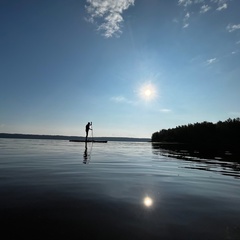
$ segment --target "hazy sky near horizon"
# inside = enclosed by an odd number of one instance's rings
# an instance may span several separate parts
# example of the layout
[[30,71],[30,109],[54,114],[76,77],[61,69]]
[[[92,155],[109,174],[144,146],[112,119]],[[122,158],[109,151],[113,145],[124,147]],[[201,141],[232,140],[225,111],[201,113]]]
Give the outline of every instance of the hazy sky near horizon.
[[229,118],[240,117],[240,1],[236,0],[88,0],[28,0],[24,1],[14,0],[1,0],[0,5],[0,67],[0,132],[72,135],[85,135],[85,126],[88,121],[93,121],[94,136],[105,136],[150,137],[153,132],[185,124],[206,121],[215,122]]

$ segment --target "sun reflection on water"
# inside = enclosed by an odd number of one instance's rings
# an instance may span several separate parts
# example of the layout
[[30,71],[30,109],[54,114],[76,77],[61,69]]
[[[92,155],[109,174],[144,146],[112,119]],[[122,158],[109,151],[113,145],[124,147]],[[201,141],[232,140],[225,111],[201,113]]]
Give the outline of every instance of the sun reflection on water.
[[144,198],[143,202],[146,207],[151,207],[153,203],[153,202],[152,198],[151,198],[147,196],[147,197]]

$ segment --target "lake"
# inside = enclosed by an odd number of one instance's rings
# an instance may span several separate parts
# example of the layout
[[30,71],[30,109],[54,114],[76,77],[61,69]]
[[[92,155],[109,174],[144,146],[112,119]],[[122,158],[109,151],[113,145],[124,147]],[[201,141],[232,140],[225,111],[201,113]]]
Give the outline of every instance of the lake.
[[239,162],[229,162],[223,159],[180,158],[167,150],[158,148],[148,142],[120,142],[96,143],[76,143],[59,140],[0,139],[0,215],[1,233],[7,239],[16,239],[21,237],[25,239],[165,239],[227,239],[240,240],[240,171]]

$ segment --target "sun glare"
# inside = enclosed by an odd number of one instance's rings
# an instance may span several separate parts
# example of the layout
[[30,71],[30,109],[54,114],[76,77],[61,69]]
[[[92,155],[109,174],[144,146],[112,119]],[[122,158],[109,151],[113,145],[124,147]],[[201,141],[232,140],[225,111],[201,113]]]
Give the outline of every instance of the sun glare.
[[139,94],[142,99],[146,101],[150,101],[154,99],[155,97],[156,99],[156,88],[153,84],[149,83],[145,84],[143,84],[140,88]]
[[145,197],[143,202],[146,207],[148,207],[152,206],[153,202],[151,198],[149,197]]
[[150,89],[146,89],[145,94],[147,96],[151,96],[152,92]]

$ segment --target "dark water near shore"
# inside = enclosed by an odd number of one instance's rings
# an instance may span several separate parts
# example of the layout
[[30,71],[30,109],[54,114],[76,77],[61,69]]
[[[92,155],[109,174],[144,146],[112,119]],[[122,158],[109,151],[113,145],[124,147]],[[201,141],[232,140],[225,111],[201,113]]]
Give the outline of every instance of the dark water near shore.
[[225,160],[192,158],[179,159],[178,156],[166,150],[157,148],[150,143],[122,142],[113,142],[88,144],[86,149],[84,143],[71,143],[67,141],[49,140],[0,139],[0,222],[2,236],[6,235],[8,239],[20,237],[31,239],[138,239],[240,239],[240,177],[239,164],[235,162],[229,162]]

